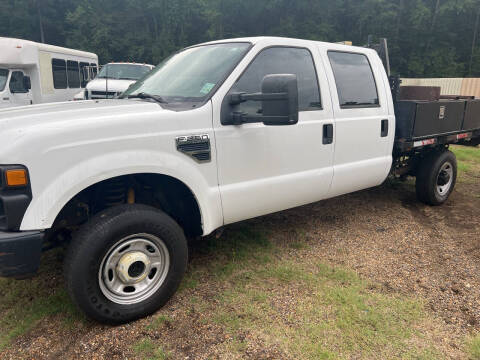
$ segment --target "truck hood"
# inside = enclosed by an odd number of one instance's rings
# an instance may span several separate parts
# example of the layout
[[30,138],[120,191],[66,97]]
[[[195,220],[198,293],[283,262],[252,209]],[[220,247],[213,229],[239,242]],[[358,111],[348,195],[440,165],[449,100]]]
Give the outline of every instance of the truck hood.
[[[47,151],[48,147],[67,142],[84,141],[98,137],[98,129],[102,128],[111,133],[128,132],[135,133],[135,125],[143,119],[157,119],[164,114],[173,113],[172,111],[163,109],[158,103],[133,99],[126,100],[118,99],[109,100],[93,100],[32,105],[5,109],[0,111],[0,164],[21,161],[23,155],[31,151]],[[121,129],[115,126],[121,123]]]
[[72,101],[15,107],[0,111],[0,134],[8,130],[28,130],[28,126],[39,125],[49,126],[58,123],[68,124],[68,121],[72,123],[80,119],[91,118],[101,118],[105,116],[115,117],[116,114],[120,115],[126,112],[136,113],[155,110],[156,111],[163,110],[159,105],[153,102],[143,101],[139,101],[135,99],[124,100],[120,99],[107,99],[103,100]]
[[[122,92],[126,90],[130,85],[136,82],[135,80],[108,79],[108,92]],[[107,89],[107,80],[102,78],[98,78],[91,81],[86,85],[86,89],[92,91],[101,91],[105,92]]]

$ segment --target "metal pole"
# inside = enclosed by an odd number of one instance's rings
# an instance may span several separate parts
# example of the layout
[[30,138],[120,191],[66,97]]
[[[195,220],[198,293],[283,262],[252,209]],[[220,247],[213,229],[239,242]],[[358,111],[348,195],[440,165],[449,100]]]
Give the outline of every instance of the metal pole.
[[382,38],[381,41],[381,45],[383,48],[384,55],[385,57],[385,66],[388,78],[389,77],[391,76],[391,72],[389,54],[387,39],[386,38]]

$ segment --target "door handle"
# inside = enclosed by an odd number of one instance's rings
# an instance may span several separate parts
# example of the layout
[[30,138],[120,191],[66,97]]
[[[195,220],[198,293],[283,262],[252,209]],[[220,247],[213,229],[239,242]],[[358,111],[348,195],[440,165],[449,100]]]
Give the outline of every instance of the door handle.
[[388,119],[383,119],[381,122],[381,137],[387,137],[388,135],[389,127],[389,123]]
[[333,143],[333,124],[327,124],[323,125],[323,138],[322,143],[325,144],[329,144]]

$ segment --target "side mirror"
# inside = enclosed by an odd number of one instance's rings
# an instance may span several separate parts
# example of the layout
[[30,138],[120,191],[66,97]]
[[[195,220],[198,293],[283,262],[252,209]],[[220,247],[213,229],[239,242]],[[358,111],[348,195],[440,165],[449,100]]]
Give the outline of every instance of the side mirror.
[[262,115],[253,115],[234,111],[228,124],[237,125],[245,123],[251,123],[262,122],[266,125],[292,125],[298,123],[298,96],[297,77],[293,74],[272,74],[264,76],[261,86],[262,93],[236,93],[230,95],[230,105],[234,106],[246,101],[262,101]]
[[29,76],[24,76],[23,79],[23,85],[24,89],[28,91],[29,90],[31,89],[31,80]]
[[262,111],[263,123],[266,125],[290,125],[298,123],[298,92],[297,79],[296,75],[290,74],[276,74],[265,76],[262,82],[262,94],[285,94],[284,99],[272,100],[267,99],[262,100]]

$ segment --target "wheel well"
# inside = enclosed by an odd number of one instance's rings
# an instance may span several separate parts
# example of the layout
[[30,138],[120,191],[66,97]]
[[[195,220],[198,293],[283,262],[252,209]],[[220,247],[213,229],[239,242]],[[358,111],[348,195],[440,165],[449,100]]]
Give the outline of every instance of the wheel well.
[[70,233],[87,221],[93,216],[104,209],[114,206],[129,203],[135,203],[149,205],[162,210],[172,217],[183,229],[187,237],[194,237],[203,234],[200,209],[197,201],[191,190],[182,182],[172,177],[165,175],[146,173],[140,173],[115,177],[104,180],[88,187],[72,198],[63,208],[57,216],[52,227],[49,232],[52,239],[56,235]]

